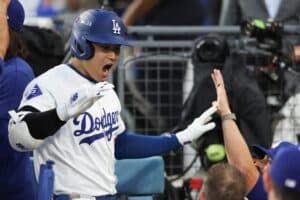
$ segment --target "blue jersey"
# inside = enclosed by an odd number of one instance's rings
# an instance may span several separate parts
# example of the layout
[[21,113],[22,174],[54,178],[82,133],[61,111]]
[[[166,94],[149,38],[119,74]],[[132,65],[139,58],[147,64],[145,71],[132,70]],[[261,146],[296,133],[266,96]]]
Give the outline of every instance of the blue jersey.
[[258,180],[257,181],[255,185],[249,193],[248,192],[247,198],[250,200],[267,200],[268,198],[266,191],[264,189],[263,180],[262,175],[260,175]]
[[25,61],[20,58],[16,57],[1,63],[0,84],[0,153],[0,193],[1,199],[19,200],[28,199],[34,199],[35,191],[35,186],[32,163],[29,159],[29,152],[23,153],[14,151],[10,146],[8,139],[8,124],[9,118],[8,111],[17,109],[22,98],[23,92],[26,86],[34,77],[32,69]]

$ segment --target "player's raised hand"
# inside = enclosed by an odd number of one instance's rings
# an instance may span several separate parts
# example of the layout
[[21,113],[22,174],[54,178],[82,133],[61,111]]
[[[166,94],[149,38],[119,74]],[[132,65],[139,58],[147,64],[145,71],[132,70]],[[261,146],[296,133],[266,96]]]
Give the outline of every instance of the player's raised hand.
[[110,83],[106,82],[100,82],[96,84],[95,87],[91,88],[92,95],[96,94],[96,97],[100,98],[101,97],[105,95],[106,91],[108,91],[114,88],[114,85]]
[[91,86],[92,85],[84,85],[71,95],[68,101],[62,105],[58,105],[57,109],[56,107],[58,117],[63,121],[67,121],[71,118],[75,117],[82,113],[86,110],[91,106],[92,106],[95,101],[96,100],[104,96],[106,92],[113,89],[114,85],[107,82],[100,82],[96,84]]
[[214,106],[212,106],[203,113],[202,112],[201,116],[195,119],[194,120],[187,128],[182,131],[177,133],[176,135],[180,143],[183,145],[192,141],[198,138],[208,131],[213,130],[211,129],[215,128],[215,123],[213,122],[207,123],[213,118],[211,117],[217,110],[218,109]]
[[211,77],[214,83],[216,89],[217,99],[218,100],[213,103],[216,106],[219,114],[222,115],[226,114],[231,113],[226,91],[224,82],[223,77],[220,71],[221,70],[214,69],[211,75]]

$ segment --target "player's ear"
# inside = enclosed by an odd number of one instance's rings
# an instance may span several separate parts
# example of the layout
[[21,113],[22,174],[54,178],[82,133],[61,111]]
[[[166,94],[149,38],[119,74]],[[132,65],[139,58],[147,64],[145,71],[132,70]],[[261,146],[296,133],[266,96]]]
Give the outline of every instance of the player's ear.
[[270,167],[271,166],[267,165],[264,170],[263,173],[263,178],[264,188],[266,192],[270,192],[272,187],[272,183],[270,173],[269,171]]
[[95,50],[95,46],[94,45],[96,44],[91,43],[93,42],[87,41],[87,43],[89,47],[89,52],[90,56],[86,59],[90,59],[94,56]]

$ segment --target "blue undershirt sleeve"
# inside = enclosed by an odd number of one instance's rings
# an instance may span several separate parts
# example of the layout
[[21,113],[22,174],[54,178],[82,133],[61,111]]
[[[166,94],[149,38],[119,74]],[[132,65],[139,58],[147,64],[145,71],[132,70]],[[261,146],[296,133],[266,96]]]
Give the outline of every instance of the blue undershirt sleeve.
[[174,134],[171,134],[159,136],[150,136],[135,134],[124,132],[117,137],[115,145],[115,155],[116,159],[140,158],[158,155],[169,152],[169,151],[178,149],[182,146],[179,142],[177,138]]

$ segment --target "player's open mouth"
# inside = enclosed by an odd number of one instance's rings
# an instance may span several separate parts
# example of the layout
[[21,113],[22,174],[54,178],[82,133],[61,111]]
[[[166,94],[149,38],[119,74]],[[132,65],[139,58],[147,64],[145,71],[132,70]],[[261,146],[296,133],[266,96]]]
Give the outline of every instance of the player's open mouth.
[[104,70],[102,71],[108,71],[112,68],[113,64],[108,64],[104,65],[102,69]]

